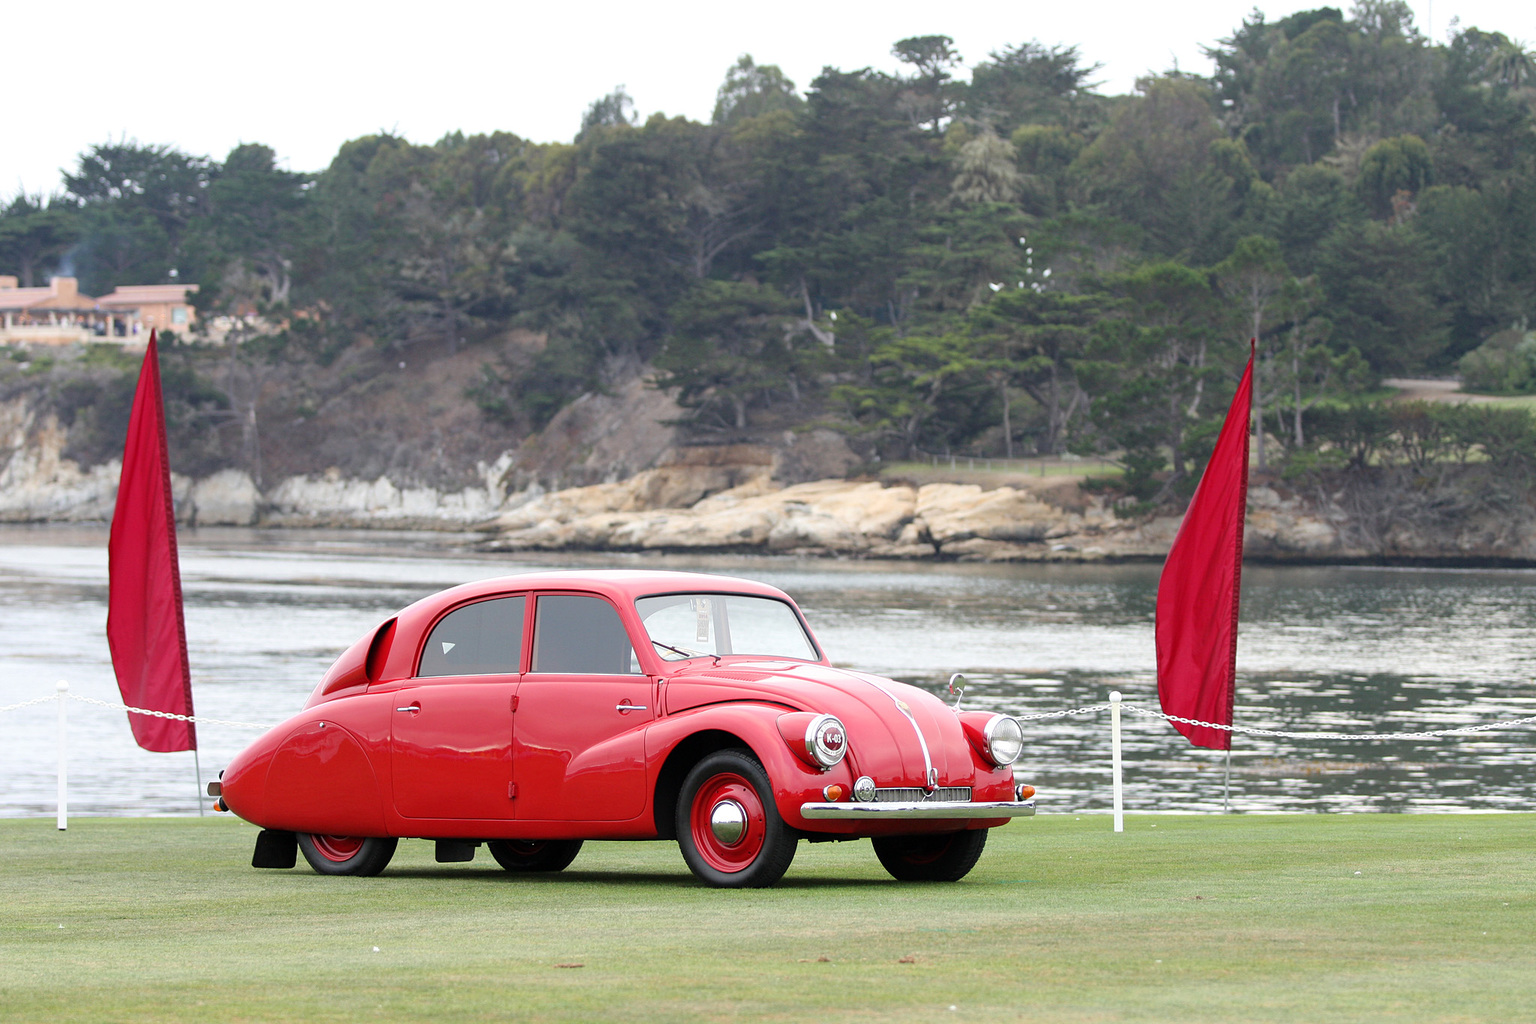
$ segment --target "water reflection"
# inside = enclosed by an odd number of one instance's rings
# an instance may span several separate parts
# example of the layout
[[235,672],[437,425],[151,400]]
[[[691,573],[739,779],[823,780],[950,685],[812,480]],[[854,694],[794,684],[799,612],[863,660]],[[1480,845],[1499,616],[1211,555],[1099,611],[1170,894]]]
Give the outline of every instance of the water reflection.
[[[765,580],[794,594],[835,662],[899,677],[940,692],[950,672],[963,671],[971,679],[965,706],[1032,713],[1100,703],[1113,687],[1135,702],[1156,706],[1151,639],[1157,566],[956,566],[712,557],[609,556],[493,557],[471,552],[468,538],[407,534],[228,530],[191,532],[181,538],[190,648],[198,713],[232,720],[277,721],[296,710],[335,655],[376,622],[416,598],[455,583],[549,565],[664,567],[733,573]],[[1296,730],[1389,731],[1467,725],[1536,713],[1536,656],[1526,638],[1536,614],[1536,572],[1254,567],[1245,571],[1236,720],[1250,726]],[[1308,811],[1533,809],[1530,728],[1430,741],[1305,742],[1239,736],[1233,753],[1231,803],[1235,809]],[[105,532],[97,529],[0,529],[0,706],[49,692],[59,677],[87,696],[116,700],[104,636],[106,605]],[[140,752],[118,713],[70,705],[71,801],[76,813],[187,813],[195,797],[190,756]],[[1222,755],[1192,748],[1164,723],[1127,717],[1127,807],[1138,810],[1215,810],[1222,805]],[[1042,810],[1103,809],[1109,805],[1107,714],[1030,722],[1023,772],[1039,790]],[[54,795],[55,707],[46,705],[0,716],[0,815],[50,814]],[[215,726],[200,727],[204,776],[211,777],[254,734]]]

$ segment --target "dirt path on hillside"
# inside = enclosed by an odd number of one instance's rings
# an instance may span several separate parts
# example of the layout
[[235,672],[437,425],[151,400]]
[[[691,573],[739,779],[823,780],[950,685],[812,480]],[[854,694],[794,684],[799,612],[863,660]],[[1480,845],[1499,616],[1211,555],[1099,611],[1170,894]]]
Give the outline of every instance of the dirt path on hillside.
[[1422,401],[1442,403],[1485,403],[1499,401],[1494,397],[1461,392],[1461,383],[1456,380],[1397,378],[1389,378],[1382,381],[1385,386],[1397,389],[1396,401]]

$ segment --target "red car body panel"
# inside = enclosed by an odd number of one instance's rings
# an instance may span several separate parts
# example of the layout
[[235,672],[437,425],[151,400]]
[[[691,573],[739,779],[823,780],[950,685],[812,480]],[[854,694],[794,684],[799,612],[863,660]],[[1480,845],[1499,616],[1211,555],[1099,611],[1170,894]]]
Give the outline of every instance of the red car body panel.
[[[1013,770],[993,766],[983,755],[986,714],[958,715],[931,693],[891,680],[832,667],[816,645],[817,660],[728,655],[666,662],[651,645],[634,602],[640,597],[687,593],[736,594],[782,600],[815,642],[793,602],[777,589],[751,581],[689,573],[611,571],[527,574],[466,584],[418,601],[354,643],[340,656],[299,713],[236,756],[222,775],[222,800],[236,815],[269,829],[337,835],[491,839],[647,839],[670,834],[679,758],[699,745],[747,747],[764,764],[780,816],[793,828],[839,837],[909,834],[994,826],[1007,820],[806,820],[799,809],[836,785],[846,801],[856,778],[867,774],[883,787],[969,786],[977,802],[1013,800]],[[531,671],[539,597],[598,597],[612,606],[629,637],[638,671],[621,675]],[[519,670],[500,674],[418,676],[428,638],[445,615],[481,600],[524,596]],[[847,756],[829,770],[812,763],[802,740],[808,713],[835,715],[847,729]]]

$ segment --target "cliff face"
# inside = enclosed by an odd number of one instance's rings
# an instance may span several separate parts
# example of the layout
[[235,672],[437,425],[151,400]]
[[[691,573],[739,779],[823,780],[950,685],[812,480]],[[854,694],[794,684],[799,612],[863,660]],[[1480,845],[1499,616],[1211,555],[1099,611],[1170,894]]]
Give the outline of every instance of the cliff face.
[[[945,558],[967,561],[1086,561],[1163,558],[1177,531],[1180,518],[1119,519],[1100,499],[1083,494],[1072,481],[1038,489],[939,483],[917,486],[827,479],[784,487],[765,469],[695,501],[654,502],[646,495],[689,494],[725,483],[688,465],[651,470],[627,481],[539,495],[501,514],[490,525],[496,533],[489,546],[503,550],[590,549],[735,551],[905,559]],[[1281,560],[1362,559],[1371,555],[1344,544],[1338,524],[1263,486],[1252,490],[1247,549],[1253,557]]]
[[38,414],[30,397],[23,395],[0,402],[0,521],[90,521],[110,518],[121,468],[116,461],[86,470],[62,455],[69,436],[54,414]]
[[[482,531],[488,548],[499,550],[727,551],[876,558],[987,561],[1083,561],[1162,558],[1178,529],[1176,515],[1125,520],[1071,479],[986,488],[975,484],[803,479],[818,472],[846,472],[854,460],[837,436],[826,432],[786,436],[779,446],[677,447],[670,432],[638,432],[625,444],[624,411],[647,397],[637,393],[597,399],[558,440],[565,449],[586,454],[569,475],[608,478],[585,486],[549,490],[542,482],[554,474],[553,447],[508,452],[475,468],[480,484],[453,490],[398,485],[386,475],[368,481],[331,473],[287,477],[264,492],[242,471],[227,469],[199,479],[174,477],[178,517],[187,524],[414,528]],[[1536,564],[1536,515],[1523,503],[1436,520],[1391,511],[1402,506],[1354,495],[1350,512],[1343,492],[1302,496],[1259,483],[1250,489],[1246,549],[1250,558],[1275,561],[1417,560],[1456,563]],[[64,456],[68,431],[20,397],[0,403],[0,522],[109,520],[121,466],[115,461],[86,470]]]

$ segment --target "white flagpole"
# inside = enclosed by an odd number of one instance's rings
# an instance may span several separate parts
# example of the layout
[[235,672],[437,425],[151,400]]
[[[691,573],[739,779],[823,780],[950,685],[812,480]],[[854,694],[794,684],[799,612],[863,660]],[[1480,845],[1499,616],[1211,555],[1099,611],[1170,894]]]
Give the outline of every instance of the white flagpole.
[[1121,693],[1116,690],[1109,694],[1111,718],[1112,746],[1113,831],[1117,833],[1123,832],[1122,745],[1121,740]]
[[57,829],[61,831],[67,830],[68,816],[67,789],[67,720],[68,682],[62,679],[57,682],[58,722],[57,745],[58,749],[57,784]]
[[193,747],[198,812],[200,817],[205,816],[205,812],[200,772],[200,762],[197,748]]

